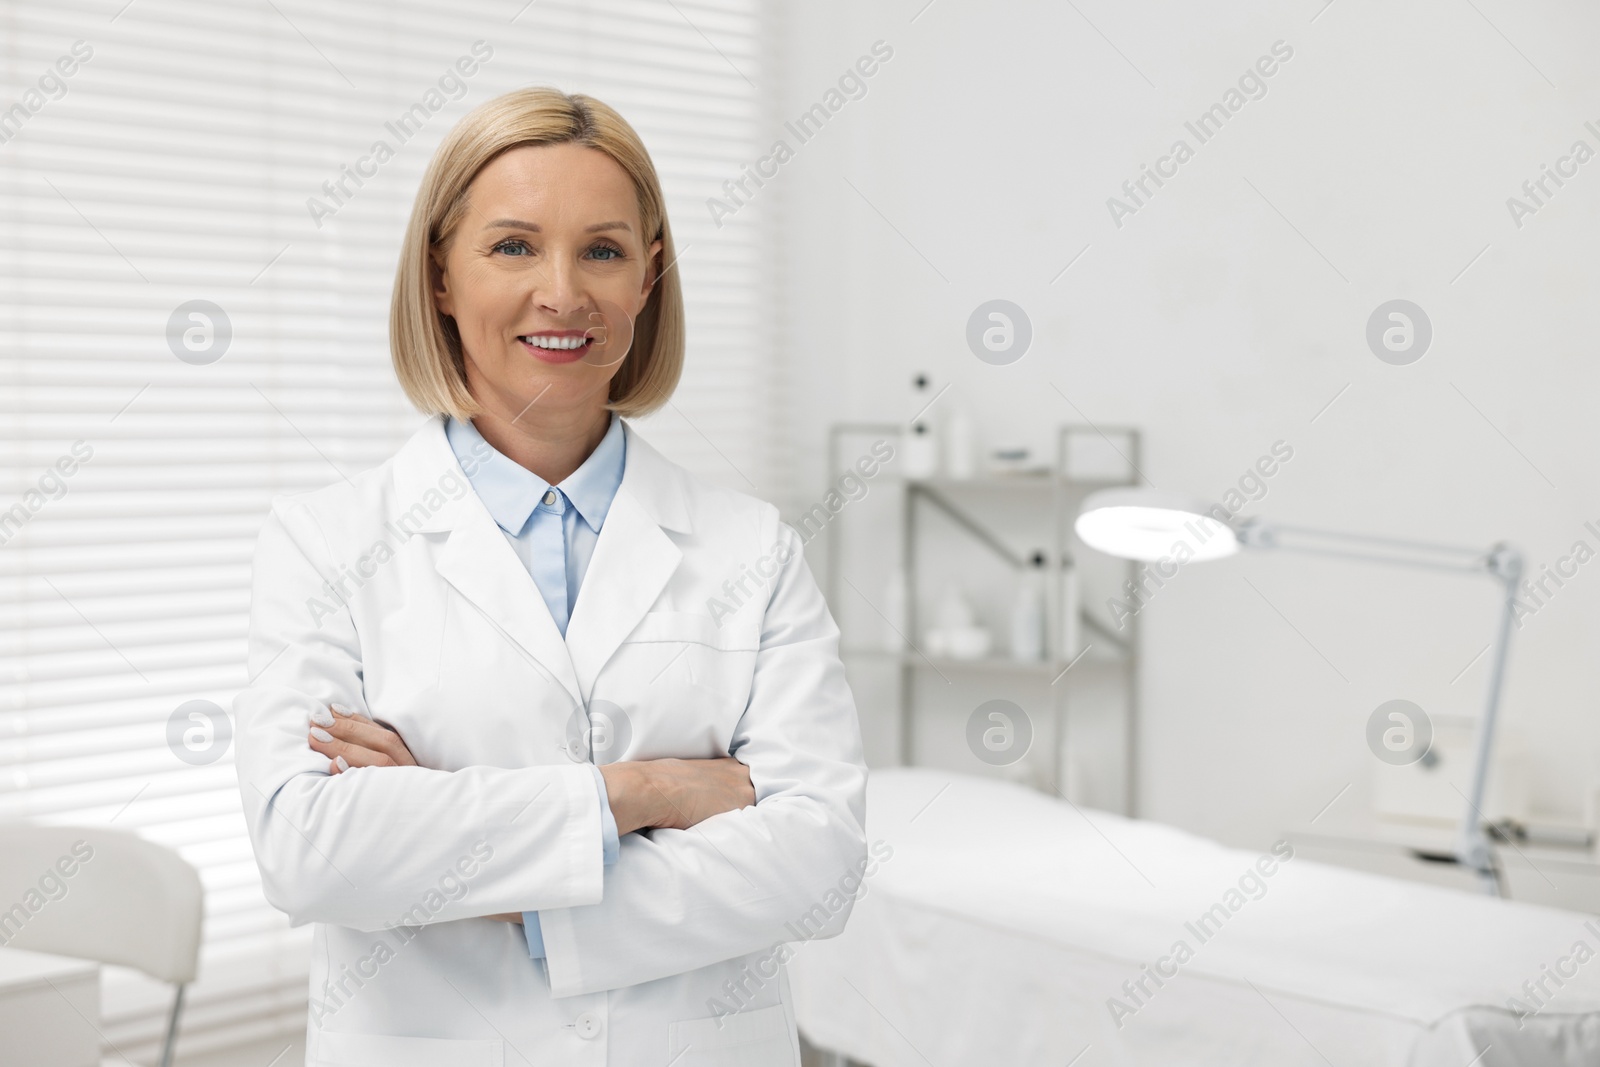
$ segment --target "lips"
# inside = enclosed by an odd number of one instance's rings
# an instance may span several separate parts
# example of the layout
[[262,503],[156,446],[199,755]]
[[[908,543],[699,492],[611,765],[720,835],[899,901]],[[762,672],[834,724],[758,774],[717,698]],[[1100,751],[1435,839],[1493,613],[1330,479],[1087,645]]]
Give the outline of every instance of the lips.
[[567,331],[547,331],[518,337],[519,342],[536,358],[549,363],[568,363],[580,360],[596,342],[583,331]]

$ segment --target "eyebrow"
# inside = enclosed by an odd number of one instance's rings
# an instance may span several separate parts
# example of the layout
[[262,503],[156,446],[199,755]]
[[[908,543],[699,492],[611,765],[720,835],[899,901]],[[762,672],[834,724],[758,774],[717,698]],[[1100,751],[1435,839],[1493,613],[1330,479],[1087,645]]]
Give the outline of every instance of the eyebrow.
[[[520,229],[532,232],[541,232],[540,226],[534,223],[515,219],[500,219],[489,223],[486,229],[507,228]],[[594,224],[585,228],[584,232],[591,233],[609,230],[619,229],[632,232],[629,222],[619,220]]]

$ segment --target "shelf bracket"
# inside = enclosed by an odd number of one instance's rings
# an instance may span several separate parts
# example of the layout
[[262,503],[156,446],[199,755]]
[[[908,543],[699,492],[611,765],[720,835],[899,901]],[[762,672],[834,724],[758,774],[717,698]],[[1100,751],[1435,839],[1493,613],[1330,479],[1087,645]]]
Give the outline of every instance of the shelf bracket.
[[930,487],[909,481],[906,488],[915,496],[922,496],[1006,562],[1018,570],[1028,567],[1028,562],[1014,552],[985,528],[973,520]]

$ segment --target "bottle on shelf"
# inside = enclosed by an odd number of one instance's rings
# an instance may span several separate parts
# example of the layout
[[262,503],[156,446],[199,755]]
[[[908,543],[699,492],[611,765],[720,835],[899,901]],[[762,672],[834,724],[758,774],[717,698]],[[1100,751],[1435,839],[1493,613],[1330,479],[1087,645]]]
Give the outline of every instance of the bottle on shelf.
[[938,447],[929,424],[921,420],[912,425],[910,434],[906,437],[901,462],[904,475],[912,479],[925,479],[933,476],[938,470]]
[[911,479],[927,479],[937,474],[939,466],[939,449],[934,427],[927,414],[933,396],[929,375],[919,372],[912,379],[915,412],[909,433],[903,435],[904,446],[901,461],[904,476]]
[[1011,617],[1011,654],[1013,659],[1020,662],[1036,662],[1045,658],[1045,557],[1043,553],[1036,551],[1031,558],[1029,569],[1023,572]]
[[1079,573],[1074,561],[1070,556],[1064,556],[1062,560],[1060,614],[1061,655],[1069,663],[1078,657],[1082,649],[1081,583]]
[[973,418],[965,403],[958,398],[951,397],[946,417],[942,445],[945,475],[953,479],[972,479],[976,473],[976,444]]

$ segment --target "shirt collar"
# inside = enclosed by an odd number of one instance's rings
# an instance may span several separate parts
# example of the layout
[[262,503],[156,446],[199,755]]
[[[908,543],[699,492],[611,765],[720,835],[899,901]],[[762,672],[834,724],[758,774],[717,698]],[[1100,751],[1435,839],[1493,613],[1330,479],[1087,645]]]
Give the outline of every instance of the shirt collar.
[[[471,422],[449,417],[446,421],[446,436],[472,487],[498,525],[513,536],[520,535],[545,492],[553,486],[492,447]],[[559,488],[590,528],[598,534],[623,476],[626,450],[622,419],[612,412],[607,431],[598,445],[575,471],[554,488]]]

